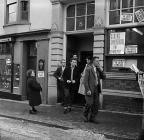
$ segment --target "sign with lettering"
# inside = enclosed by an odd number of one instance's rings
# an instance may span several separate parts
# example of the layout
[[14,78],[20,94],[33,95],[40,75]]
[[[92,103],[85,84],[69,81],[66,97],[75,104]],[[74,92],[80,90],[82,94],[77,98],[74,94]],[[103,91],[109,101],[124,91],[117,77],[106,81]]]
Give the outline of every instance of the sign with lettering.
[[112,62],[112,67],[124,67],[125,65],[125,59],[113,59]]
[[38,78],[40,78],[44,77],[44,71],[38,71]]
[[113,54],[124,54],[125,46],[125,32],[117,32],[113,33],[110,33],[110,52],[108,53]]
[[136,17],[139,22],[143,22],[144,20],[144,13],[143,9],[140,9],[135,12]]
[[13,40],[10,38],[3,38],[5,39],[0,39],[0,43],[4,42],[8,42]]
[[133,13],[122,13],[121,17],[121,21],[130,22],[134,21],[133,20]]
[[137,45],[127,45],[125,48],[125,54],[136,54],[137,53],[137,49],[138,49]]

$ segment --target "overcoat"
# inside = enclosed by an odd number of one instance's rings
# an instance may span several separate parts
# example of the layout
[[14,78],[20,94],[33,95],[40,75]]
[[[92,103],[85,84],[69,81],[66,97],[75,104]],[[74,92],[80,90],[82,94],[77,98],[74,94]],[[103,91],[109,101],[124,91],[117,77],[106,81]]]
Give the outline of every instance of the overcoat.
[[42,91],[41,85],[37,82],[35,77],[28,77],[27,82],[27,89],[28,95],[29,105],[32,106],[37,106],[41,104],[42,103],[41,98],[40,91]]
[[[106,77],[104,73],[100,68],[96,68],[97,73],[97,77],[95,76],[95,72],[93,66],[91,65],[92,66],[88,66],[86,69],[84,79],[85,95],[86,103],[91,104],[89,105],[93,104],[94,100],[95,100],[94,97],[94,93],[97,94],[101,93],[101,86],[100,79],[104,79]],[[90,89],[91,93],[91,95],[87,95],[87,93]],[[97,93],[95,93],[95,89],[97,88]],[[98,85],[97,86],[96,81],[98,81]]]

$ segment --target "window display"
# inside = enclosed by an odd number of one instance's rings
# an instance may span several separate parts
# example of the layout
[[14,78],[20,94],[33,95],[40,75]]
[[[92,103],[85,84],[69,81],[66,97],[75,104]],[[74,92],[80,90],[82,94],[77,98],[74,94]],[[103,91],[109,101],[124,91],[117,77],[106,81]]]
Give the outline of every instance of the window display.
[[143,63],[144,59],[144,28],[142,27],[139,27],[135,28],[126,28],[120,29],[108,30],[108,46],[106,50],[106,59],[107,63],[106,68],[107,66],[107,71],[121,71],[121,68],[128,68],[131,66],[129,65],[135,64],[140,70],[144,71],[144,67]]

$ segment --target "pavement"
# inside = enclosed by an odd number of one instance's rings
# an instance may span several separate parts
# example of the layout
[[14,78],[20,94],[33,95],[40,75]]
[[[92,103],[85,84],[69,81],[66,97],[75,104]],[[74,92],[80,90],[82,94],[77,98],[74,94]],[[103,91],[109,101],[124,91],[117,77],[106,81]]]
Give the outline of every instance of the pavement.
[[47,127],[58,128],[65,130],[81,130],[92,133],[105,135],[106,138],[117,140],[133,140],[137,138],[141,129],[142,121],[142,117],[141,115],[123,114],[124,113],[109,112],[104,110],[100,110],[97,119],[100,123],[100,124],[87,123],[83,122],[82,115],[82,108],[74,107],[72,108],[72,112],[71,112],[67,114],[63,114],[63,108],[62,106],[58,104],[54,106],[50,105],[42,105],[38,107],[37,106],[38,114],[34,115],[29,114],[29,109],[28,102],[26,101],[15,101],[3,99],[0,99],[0,116],[17,120],[26,121],[36,124],[39,124]]

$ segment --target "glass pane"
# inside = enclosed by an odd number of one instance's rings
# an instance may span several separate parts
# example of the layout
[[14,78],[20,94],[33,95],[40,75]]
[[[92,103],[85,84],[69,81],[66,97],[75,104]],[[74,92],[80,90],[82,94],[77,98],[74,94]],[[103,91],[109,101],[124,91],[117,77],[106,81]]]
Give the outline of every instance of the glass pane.
[[75,17],[75,5],[70,5],[67,9],[67,17]]
[[87,3],[87,15],[94,14],[95,12],[95,2],[90,2],[92,3]]
[[137,22],[144,22],[144,7],[142,8],[136,8],[135,11],[135,17],[134,21]]
[[20,92],[19,91],[20,77],[20,65],[18,64],[14,64],[14,73],[13,86],[13,93],[15,94],[19,94]]
[[85,3],[83,4],[78,4],[77,7],[77,16],[81,16],[86,14],[86,4]]
[[75,25],[75,18],[67,18],[67,19],[66,25],[67,31],[74,31]]
[[16,22],[16,13],[12,13],[10,14],[9,15],[9,22]]
[[87,28],[91,28],[94,27],[94,15],[90,16],[87,16]]
[[11,90],[11,56],[5,56],[5,58],[1,59],[0,60],[0,67],[1,65],[0,70],[0,90],[3,91],[10,92]]
[[133,0],[122,0],[122,8],[126,8],[133,7]]
[[121,18],[121,22],[122,24],[127,23],[132,23],[133,21],[133,9],[128,9],[126,10],[122,10]]
[[28,11],[28,1],[22,1],[21,4],[22,11]]
[[120,0],[110,0],[110,10],[119,9],[120,9]]
[[85,16],[83,17],[77,17],[76,20],[76,30],[84,30],[85,28]]
[[144,6],[144,0],[135,0],[135,5],[138,6]]
[[110,11],[109,16],[109,24],[111,25],[116,24],[120,24],[120,11],[119,10],[117,11]]
[[16,3],[10,5],[8,5],[8,9],[9,13],[16,13]]

